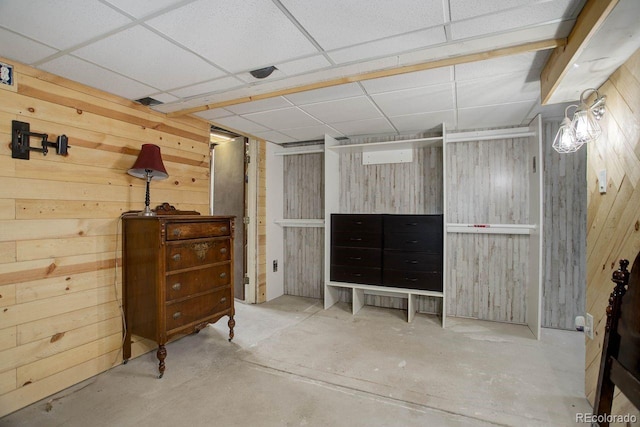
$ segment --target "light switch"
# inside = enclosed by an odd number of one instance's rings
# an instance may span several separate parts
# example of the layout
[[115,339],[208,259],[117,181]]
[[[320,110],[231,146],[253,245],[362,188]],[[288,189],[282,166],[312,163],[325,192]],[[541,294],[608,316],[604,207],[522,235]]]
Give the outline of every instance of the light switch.
[[598,180],[599,192],[602,194],[606,193],[607,183],[607,178],[606,169],[603,169],[598,172]]

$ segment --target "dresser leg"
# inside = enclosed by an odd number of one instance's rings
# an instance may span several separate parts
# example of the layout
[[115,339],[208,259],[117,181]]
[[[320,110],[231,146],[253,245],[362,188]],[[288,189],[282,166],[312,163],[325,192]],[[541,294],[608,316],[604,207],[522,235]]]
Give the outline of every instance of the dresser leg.
[[233,315],[230,315],[229,318],[228,322],[229,332],[229,339],[227,340],[231,341],[232,340],[234,336],[234,332],[235,322]]
[[157,357],[159,361],[159,377],[157,378],[162,378],[165,370],[165,364],[164,360],[165,360],[167,354],[166,349],[164,345],[159,345],[157,352]]

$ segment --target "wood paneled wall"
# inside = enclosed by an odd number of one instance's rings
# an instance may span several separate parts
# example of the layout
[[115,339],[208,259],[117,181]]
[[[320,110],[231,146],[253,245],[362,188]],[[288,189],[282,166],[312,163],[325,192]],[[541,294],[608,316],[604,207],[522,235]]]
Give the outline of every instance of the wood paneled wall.
[[[143,208],[146,183],[125,173],[133,164],[143,142],[160,145],[169,179],[151,182],[151,202],[153,206],[166,201],[181,209],[192,209],[208,214],[208,142],[209,124],[194,118],[169,119],[140,105],[5,59],[0,60],[15,65],[16,88],[0,85],[0,207],[0,380],[0,417],[97,374],[121,362],[122,323],[120,310],[121,296],[121,247],[119,217],[125,211]],[[12,159],[10,147],[12,119],[30,123],[32,131],[47,133],[50,141],[62,134],[68,135],[70,147],[68,157],[31,152],[31,161]],[[151,342],[139,341],[134,346],[134,356],[156,347]],[[32,145],[38,145],[38,138],[31,138]]]
[[[627,258],[632,263],[640,249],[640,49],[608,79],[599,90],[600,94],[607,96],[606,105],[607,111],[600,123],[604,132],[599,140],[587,147],[587,192],[588,196],[587,221],[587,311],[594,316],[596,336],[594,340],[587,340],[586,351],[586,382],[585,389],[589,400],[593,403],[600,361],[601,350],[606,320],[605,311],[612,288],[611,275],[618,266],[619,259]],[[625,399],[619,397],[614,400],[614,413],[627,413],[631,410],[637,412]],[[607,193],[601,195],[598,190],[597,172],[606,168],[607,176]]]
[[574,330],[575,317],[579,315],[583,316],[585,312],[586,278],[586,228],[587,218],[586,148],[571,154],[559,154],[551,147],[560,124],[560,120],[544,120],[543,125],[543,143],[545,151],[544,176],[545,187],[544,196],[544,273],[542,311],[542,327]]

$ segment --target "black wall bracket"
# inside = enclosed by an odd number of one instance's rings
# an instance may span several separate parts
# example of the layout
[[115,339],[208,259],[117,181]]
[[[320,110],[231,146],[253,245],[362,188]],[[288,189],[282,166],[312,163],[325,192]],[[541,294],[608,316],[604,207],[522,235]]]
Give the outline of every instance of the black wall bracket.
[[[31,132],[29,123],[14,120],[12,123],[12,140],[11,144],[12,154],[12,158],[29,160],[30,156],[30,151],[34,151],[41,152],[45,157],[48,153],[48,147],[56,147],[56,154],[66,156],[68,153],[68,139],[66,135],[62,135],[58,136],[56,142],[52,142],[48,141],[48,134]],[[30,147],[30,136],[41,138],[41,144],[42,148]]]

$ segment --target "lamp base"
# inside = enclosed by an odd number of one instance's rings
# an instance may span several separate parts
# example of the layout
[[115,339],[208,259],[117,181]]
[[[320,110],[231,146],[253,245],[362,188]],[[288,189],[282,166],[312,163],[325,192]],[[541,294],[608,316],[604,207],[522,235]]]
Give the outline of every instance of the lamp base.
[[155,217],[156,215],[157,214],[148,207],[150,206],[145,206],[145,209],[137,214],[139,215],[137,216]]

